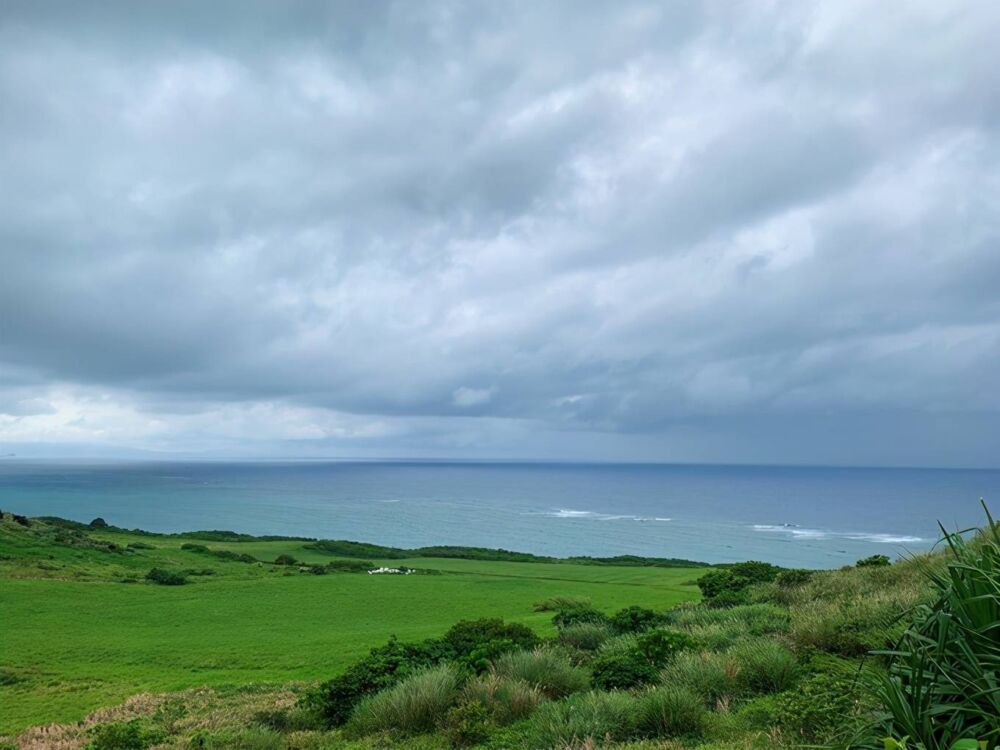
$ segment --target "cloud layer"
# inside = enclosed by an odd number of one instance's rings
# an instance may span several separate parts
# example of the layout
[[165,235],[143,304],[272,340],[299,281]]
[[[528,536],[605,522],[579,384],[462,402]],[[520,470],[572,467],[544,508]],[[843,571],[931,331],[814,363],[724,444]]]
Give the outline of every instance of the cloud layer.
[[762,3],[344,3],[4,4],[0,21],[0,442],[28,452],[43,444],[256,454],[521,456],[666,460],[995,464],[1000,436],[1000,163],[999,6],[993,3]]

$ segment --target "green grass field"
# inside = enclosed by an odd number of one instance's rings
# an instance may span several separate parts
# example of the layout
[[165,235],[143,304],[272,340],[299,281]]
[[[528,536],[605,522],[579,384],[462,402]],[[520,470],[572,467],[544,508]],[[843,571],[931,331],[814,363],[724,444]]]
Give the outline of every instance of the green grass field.
[[[527,624],[542,634],[551,633],[550,613],[533,612],[533,603],[557,595],[589,597],[596,607],[609,611],[633,604],[659,609],[699,597],[694,581],[704,570],[693,568],[618,567],[561,563],[518,563],[424,558],[384,561],[388,565],[440,571],[439,575],[380,576],[352,573],[319,575],[270,564],[232,562],[180,549],[186,539],[96,532],[87,535],[121,546],[138,541],[156,547],[125,552],[78,544],[55,543],[52,530],[30,532],[4,519],[0,531],[0,735],[34,724],[78,720],[90,711],[144,691],[168,691],[197,687],[326,679],[393,634],[404,640],[438,636],[459,620],[493,615]],[[331,556],[302,549],[302,542],[198,542],[215,550],[230,549],[268,561],[285,552],[306,563],[329,563]],[[156,586],[140,580],[154,566],[175,569],[212,569],[215,575],[191,577],[188,586]]]

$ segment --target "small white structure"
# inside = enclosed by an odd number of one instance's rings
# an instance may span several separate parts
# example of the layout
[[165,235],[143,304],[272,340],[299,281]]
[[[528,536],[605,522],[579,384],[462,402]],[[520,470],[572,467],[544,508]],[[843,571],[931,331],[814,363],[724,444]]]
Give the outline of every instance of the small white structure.
[[412,569],[406,568],[396,568],[381,567],[367,571],[369,575],[382,574],[408,575],[414,572]]

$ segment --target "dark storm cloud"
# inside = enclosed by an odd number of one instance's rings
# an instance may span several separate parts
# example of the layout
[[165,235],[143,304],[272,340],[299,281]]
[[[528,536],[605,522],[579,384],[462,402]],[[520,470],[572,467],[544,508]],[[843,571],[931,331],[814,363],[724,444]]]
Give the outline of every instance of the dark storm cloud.
[[238,451],[257,443],[290,451],[521,454],[727,460],[934,461],[925,449],[858,453],[882,414],[908,432],[918,423],[954,436],[973,425],[942,460],[976,463],[999,438],[983,426],[1000,407],[1000,187],[998,11],[993,4],[878,6],[865,3],[668,4],[648,3],[194,3],[5,3],[0,21],[0,441],[94,443],[165,449]]

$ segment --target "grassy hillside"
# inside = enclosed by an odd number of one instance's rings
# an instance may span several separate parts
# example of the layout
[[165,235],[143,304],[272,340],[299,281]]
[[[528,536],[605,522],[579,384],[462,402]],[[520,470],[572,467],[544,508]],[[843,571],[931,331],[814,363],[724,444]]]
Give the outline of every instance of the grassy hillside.
[[[419,573],[407,576],[370,576],[363,573],[314,574],[310,565],[325,565],[339,558],[305,547],[306,541],[221,541],[89,529],[37,521],[22,527],[8,513],[0,523],[0,604],[4,632],[0,644],[0,735],[32,724],[78,720],[92,710],[144,691],[173,691],[193,687],[314,680],[329,677],[393,634],[406,641],[438,636],[459,619],[494,616],[528,624],[541,633],[552,634],[551,613],[533,612],[533,603],[559,594],[587,598],[607,612],[636,603],[660,609],[699,597],[693,582],[703,571],[696,568],[626,567],[558,562],[514,562],[424,558],[373,560],[373,564],[414,567]],[[151,567],[187,573],[187,586],[158,586],[143,580]],[[274,565],[269,562],[242,562],[216,556],[226,551],[267,561],[289,554],[303,565]],[[181,549],[196,543],[208,550]]]

